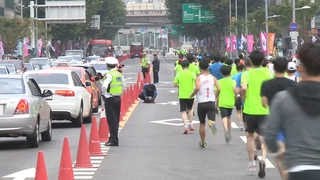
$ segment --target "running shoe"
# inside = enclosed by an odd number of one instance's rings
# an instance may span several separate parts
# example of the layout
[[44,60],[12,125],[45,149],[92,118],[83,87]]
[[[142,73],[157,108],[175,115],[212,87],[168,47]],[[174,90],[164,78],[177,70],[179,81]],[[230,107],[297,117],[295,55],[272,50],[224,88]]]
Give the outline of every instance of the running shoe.
[[188,130],[184,130],[183,134],[188,134]]
[[252,162],[249,162],[248,169],[249,176],[250,175],[255,175],[255,174],[257,170],[256,164]]
[[262,160],[260,160],[259,163],[259,168],[258,177],[260,178],[264,178],[266,174],[265,173],[265,166],[266,166],[264,161]]
[[191,124],[189,126],[189,131],[194,131],[195,130]]
[[215,123],[215,121],[209,120],[208,121],[208,125],[213,135],[215,135],[217,130]]
[[231,132],[229,129],[226,133],[225,131],[225,139],[226,143],[229,143],[231,139]]
[[199,145],[201,149],[205,149],[207,147],[207,143],[205,142],[200,141]]

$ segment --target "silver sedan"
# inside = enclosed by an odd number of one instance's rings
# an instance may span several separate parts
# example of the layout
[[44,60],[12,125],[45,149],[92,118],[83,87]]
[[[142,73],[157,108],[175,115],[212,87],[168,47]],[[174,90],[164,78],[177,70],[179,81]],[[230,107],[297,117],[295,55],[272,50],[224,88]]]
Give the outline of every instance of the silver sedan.
[[26,136],[27,144],[31,147],[38,147],[40,140],[47,141],[51,141],[52,137],[52,126],[51,111],[50,107],[46,101],[45,98],[52,96],[52,92],[48,90],[41,91],[35,80],[26,78],[24,75],[0,75],[0,85],[1,83],[0,92],[0,137],[11,137]]

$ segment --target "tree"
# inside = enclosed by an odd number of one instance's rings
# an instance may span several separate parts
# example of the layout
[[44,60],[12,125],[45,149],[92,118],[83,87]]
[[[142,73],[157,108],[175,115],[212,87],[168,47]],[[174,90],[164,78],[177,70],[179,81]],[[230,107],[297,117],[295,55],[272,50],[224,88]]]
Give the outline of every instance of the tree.
[[17,40],[20,39],[22,40],[24,36],[25,37],[29,35],[30,35],[30,28],[29,30],[30,25],[30,21],[26,19],[23,20],[19,18],[13,19],[4,18],[0,18],[0,31],[2,39],[2,40],[5,44],[5,49],[6,53],[13,53],[14,48],[15,50]]

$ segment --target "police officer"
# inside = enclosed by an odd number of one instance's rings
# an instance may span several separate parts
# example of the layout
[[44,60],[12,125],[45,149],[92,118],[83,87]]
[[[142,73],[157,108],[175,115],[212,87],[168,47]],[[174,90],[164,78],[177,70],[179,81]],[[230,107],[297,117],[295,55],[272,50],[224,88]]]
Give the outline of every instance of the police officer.
[[106,57],[105,60],[109,71],[106,74],[103,80],[102,91],[102,96],[104,100],[106,116],[108,120],[108,123],[110,131],[110,136],[109,141],[104,145],[109,146],[118,146],[119,144],[118,136],[119,120],[120,114],[121,100],[120,95],[122,94],[123,88],[123,75],[118,71],[118,67],[119,63],[117,59],[113,57]]
[[149,73],[149,69],[150,63],[147,57],[145,52],[144,52],[140,61],[141,69],[141,70],[143,74],[144,79],[146,78],[146,74]]

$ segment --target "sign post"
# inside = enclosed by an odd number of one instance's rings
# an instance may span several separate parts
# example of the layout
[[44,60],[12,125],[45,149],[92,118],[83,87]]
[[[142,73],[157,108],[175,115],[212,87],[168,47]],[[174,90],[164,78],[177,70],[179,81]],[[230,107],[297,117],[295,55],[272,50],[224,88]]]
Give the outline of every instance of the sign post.
[[292,47],[293,55],[295,54],[297,49],[298,49],[298,40],[299,32],[297,31],[298,29],[298,24],[294,22],[292,22],[289,27],[289,32],[290,32],[289,34],[291,39]]

